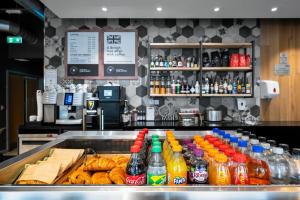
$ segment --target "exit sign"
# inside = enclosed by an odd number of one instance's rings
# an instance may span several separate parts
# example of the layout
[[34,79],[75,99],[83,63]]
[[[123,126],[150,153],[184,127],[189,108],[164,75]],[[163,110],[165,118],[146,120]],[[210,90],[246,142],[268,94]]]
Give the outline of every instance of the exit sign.
[[22,37],[20,36],[7,36],[7,43],[10,44],[21,44],[22,42]]

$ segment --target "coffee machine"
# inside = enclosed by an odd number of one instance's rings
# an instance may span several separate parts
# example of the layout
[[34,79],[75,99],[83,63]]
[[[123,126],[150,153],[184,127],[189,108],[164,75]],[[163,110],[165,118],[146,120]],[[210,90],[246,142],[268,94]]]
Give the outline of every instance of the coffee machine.
[[78,125],[82,124],[83,101],[83,97],[84,93],[58,93],[57,96],[56,112],[57,114],[55,122],[55,124],[66,125]]
[[121,122],[121,116],[124,106],[124,101],[125,93],[124,88],[123,88],[119,86],[98,86],[97,91],[98,89],[99,104],[103,109],[104,116],[105,116],[104,120],[104,124],[107,125],[119,125]]
[[85,103],[85,107],[83,110],[83,131],[90,130],[104,130],[104,115],[103,110],[100,106],[99,108],[99,98],[95,97],[90,97],[86,99]]

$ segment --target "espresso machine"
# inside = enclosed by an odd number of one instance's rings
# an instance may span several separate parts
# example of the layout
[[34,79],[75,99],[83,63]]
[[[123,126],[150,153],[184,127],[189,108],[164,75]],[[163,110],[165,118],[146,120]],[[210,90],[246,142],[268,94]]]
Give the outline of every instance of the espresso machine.
[[85,107],[83,110],[83,131],[90,130],[104,130],[104,115],[103,110],[100,106],[99,108],[99,98],[95,97],[90,97],[85,99]]
[[82,124],[83,101],[83,97],[84,93],[58,93],[57,95],[56,114],[57,112],[56,117],[55,124],[64,125],[78,125]]
[[98,86],[97,91],[98,89],[99,104],[103,109],[104,117],[105,115],[104,124],[107,125],[119,125],[121,122],[121,116],[124,106],[124,101],[125,93],[124,88],[123,88],[119,86]]

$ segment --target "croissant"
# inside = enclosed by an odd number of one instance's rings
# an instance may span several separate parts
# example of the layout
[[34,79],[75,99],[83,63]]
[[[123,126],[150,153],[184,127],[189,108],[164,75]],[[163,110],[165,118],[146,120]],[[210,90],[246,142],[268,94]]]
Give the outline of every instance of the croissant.
[[116,156],[111,159],[116,162],[117,165],[122,165],[120,164],[127,163],[129,160],[129,158],[124,156]]
[[101,158],[94,159],[87,162],[85,168],[84,166],[84,171],[108,171],[112,169],[116,166],[116,163],[112,160],[108,158],[100,157]]
[[117,167],[113,169],[112,169],[110,173],[109,174],[109,178],[114,182],[112,183],[119,184],[125,184],[125,171],[121,168]]
[[86,172],[82,170],[78,169],[76,171],[72,173],[69,177],[69,183],[74,184],[91,184],[91,176],[89,172]]
[[112,183],[109,177],[108,173],[104,172],[97,172],[93,174],[92,179],[92,184],[112,184]]

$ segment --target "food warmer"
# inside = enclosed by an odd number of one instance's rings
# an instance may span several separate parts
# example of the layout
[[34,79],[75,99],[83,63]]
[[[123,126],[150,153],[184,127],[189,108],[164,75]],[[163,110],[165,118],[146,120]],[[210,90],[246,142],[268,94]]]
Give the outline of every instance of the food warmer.
[[[266,200],[270,199],[283,200],[300,200],[300,185],[280,185],[258,186],[227,186],[191,185],[182,187],[158,186],[137,186],[91,185],[17,185],[13,184],[15,180],[27,163],[34,163],[47,155],[52,147],[71,148],[91,148],[100,153],[129,153],[130,146],[138,132],[130,131],[101,131],[97,132],[89,131],[84,132],[80,131],[75,131],[62,134],[57,139],[18,156],[8,160],[0,164],[0,200],[5,199],[23,200],[28,199],[32,200],[39,199],[47,200],[49,199],[74,200],[117,199],[139,200],[143,199],[148,200],[152,199],[185,200],[205,199],[206,200],[259,200]],[[205,134],[205,132],[197,131],[174,131],[176,138],[181,139],[187,137],[191,137],[195,134]],[[164,131],[150,131],[149,135],[154,132],[164,138]]]

